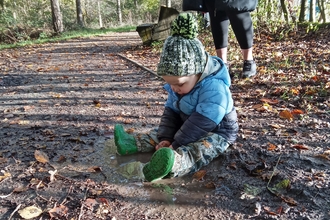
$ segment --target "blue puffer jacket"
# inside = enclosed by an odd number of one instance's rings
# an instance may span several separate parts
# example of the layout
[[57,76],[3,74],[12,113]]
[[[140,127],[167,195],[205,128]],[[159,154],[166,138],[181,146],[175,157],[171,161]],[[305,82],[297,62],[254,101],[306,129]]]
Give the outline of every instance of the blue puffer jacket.
[[165,104],[165,108],[158,131],[158,138],[160,141],[167,140],[171,142],[174,149],[182,145],[186,145],[196,141],[205,136],[210,132],[219,134],[226,139],[229,143],[233,143],[237,137],[238,127],[236,110],[233,105],[233,99],[229,88],[231,83],[230,77],[227,69],[222,60],[217,57],[208,55],[208,61],[199,81],[189,93],[183,96],[180,96],[172,90],[168,83],[164,87],[168,93],[168,98]]

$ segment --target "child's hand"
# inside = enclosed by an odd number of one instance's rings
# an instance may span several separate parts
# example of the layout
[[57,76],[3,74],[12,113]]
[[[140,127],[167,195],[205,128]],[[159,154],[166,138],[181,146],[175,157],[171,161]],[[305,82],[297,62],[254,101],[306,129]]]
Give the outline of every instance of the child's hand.
[[162,141],[154,148],[157,150],[164,147],[169,147],[173,149],[170,142],[165,140],[166,141]]

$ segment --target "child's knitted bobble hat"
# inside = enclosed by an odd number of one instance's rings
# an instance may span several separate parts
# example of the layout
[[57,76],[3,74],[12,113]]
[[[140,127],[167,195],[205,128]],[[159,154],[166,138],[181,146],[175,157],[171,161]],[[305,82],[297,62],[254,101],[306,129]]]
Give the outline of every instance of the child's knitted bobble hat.
[[198,26],[197,21],[194,15],[190,13],[182,13],[171,23],[171,32],[172,36],[169,36],[165,41],[158,66],[157,70],[157,74],[161,76],[164,75],[183,76],[187,76],[204,72],[207,57],[203,46],[201,42],[196,38],[198,33]]

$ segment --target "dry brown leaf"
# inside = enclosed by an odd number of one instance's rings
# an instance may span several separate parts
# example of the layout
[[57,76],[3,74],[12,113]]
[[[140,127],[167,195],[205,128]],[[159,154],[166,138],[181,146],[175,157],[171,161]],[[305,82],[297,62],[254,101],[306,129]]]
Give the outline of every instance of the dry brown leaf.
[[297,202],[292,198],[287,196],[283,196],[282,194],[281,198],[283,201],[292,206],[296,206],[297,204]]
[[277,146],[271,143],[268,143],[269,147],[268,148],[269,151],[272,151],[276,149],[277,147]]
[[29,188],[24,186],[20,186],[22,187],[18,187],[13,190],[13,192],[18,193],[27,191]]
[[295,109],[291,111],[291,114],[295,115],[304,114],[304,111],[297,109]]
[[270,210],[270,207],[264,207],[264,211],[265,210],[267,214],[273,215],[277,215],[278,214]]
[[66,157],[62,155],[61,155],[57,161],[57,162],[61,163],[66,161]]
[[233,163],[230,163],[228,167],[235,170],[237,169],[237,165],[236,162],[231,162]]
[[98,166],[93,166],[87,169],[89,173],[90,172],[101,172],[102,170],[102,168]]
[[134,133],[135,129],[134,128],[130,128],[125,131],[130,134]]
[[209,189],[215,189],[216,187],[214,182],[209,182],[205,184],[205,187]]
[[97,200],[98,202],[106,205],[109,206],[109,203],[107,199],[105,198],[97,198]]
[[291,91],[291,93],[295,95],[299,95],[299,93],[300,93],[298,89],[292,88]]
[[49,210],[49,214],[51,218],[58,218],[66,215],[69,209],[65,206],[61,204],[61,205],[58,206],[53,208],[54,209]]
[[271,124],[270,126],[277,129],[283,128],[286,126],[279,124]]
[[0,176],[0,182],[5,179],[11,176],[11,174],[7,172],[5,172],[3,176]]
[[203,179],[206,174],[206,170],[201,170],[197,171],[195,174],[194,172],[193,178],[199,180],[203,180]]
[[87,207],[91,208],[97,204],[99,203],[94,199],[90,198],[87,198],[84,202],[84,203]]
[[297,149],[300,150],[309,150],[309,148],[305,146],[301,145],[293,145],[292,147]]
[[43,163],[44,163],[44,164],[49,162],[49,158],[48,157],[44,152],[37,150],[36,149],[34,155],[37,161]]
[[279,102],[279,101],[275,99],[276,100],[265,98],[261,98],[260,101],[270,104],[278,104]]
[[280,118],[289,120],[290,121],[294,120],[293,119],[293,116],[290,111],[286,110],[284,110],[279,113]]

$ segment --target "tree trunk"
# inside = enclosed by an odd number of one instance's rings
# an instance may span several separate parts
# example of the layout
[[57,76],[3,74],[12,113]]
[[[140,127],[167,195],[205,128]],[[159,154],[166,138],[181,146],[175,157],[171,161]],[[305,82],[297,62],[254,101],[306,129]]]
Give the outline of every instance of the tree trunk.
[[314,22],[315,20],[315,0],[310,0],[309,11],[309,20],[310,22]]
[[97,2],[98,6],[98,10],[99,20],[99,25],[101,29],[103,27],[103,23],[102,18],[100,6],[100,1],[98,0]]
[[171,5],[171,0],[166,0],[166,7],[169,7],[170,9]]
[[118,20],[120,25],[122,25],[122,16],[121,9],[120,0],[117,0],[117,6]]
[[304,22],[305,18],[306,4],[306,0],[301,0],[300,11],[299,18],[299,22]]
[[77,19],[77,23],[80,27],[84,27],[83,15],[82,10],[81,4],[81,0],[76,0],[76,5]]
[[326,20],[326,16],[325,9],[326,11],[325,5],[325,1],[323,0],[318,0],[317,3],[318,1],[318,5],[320,9],[320,15],[321,13],[320,19],[319,21],[323,20],[323,24],[324,23],[328,22]]
[[288,23],[289,21],[289,15],[287,7],[285,4],[285,0],[280,0],[281,6],[284,16],[286,22]]
[[51,2],[52,16],[53,28],[56,33],[62,33],[63,31],[62,14],[61,15],[59,0],[50,0]]

